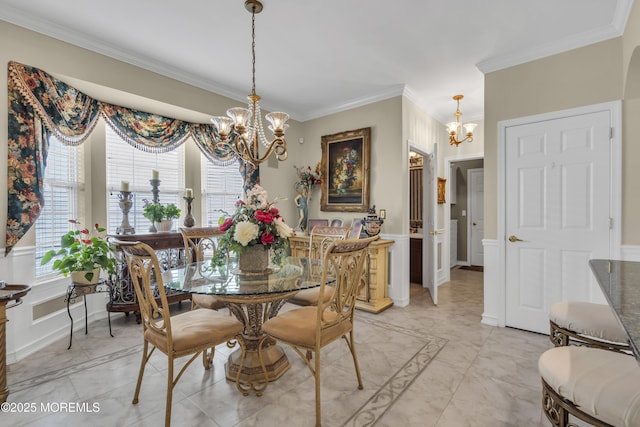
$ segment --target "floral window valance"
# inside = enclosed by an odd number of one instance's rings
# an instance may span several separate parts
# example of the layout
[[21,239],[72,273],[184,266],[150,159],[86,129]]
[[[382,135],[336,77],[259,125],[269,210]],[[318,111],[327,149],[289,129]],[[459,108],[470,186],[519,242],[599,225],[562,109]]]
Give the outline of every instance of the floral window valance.
[[[129,144],[144,151],[159,153],[170,151],[181,145],[188,137],[192,137],[203,154],[212,162],[224,165],[237,159],[233,151],[218,146],[213,139],[214,128],[211,124],[191,123],[106,103],[94,99],[39,69],[11,61],[8,65],[8,209],[5,254],[9,252],[32,226],[39,216],[43,206],[42,187],[46,164],[49,135],[53,134],[66,145],[77,145],[84,142],[96,125],[98,119],[101,115],[110,127]],[[259,169],[240,161],[240,171],[243,176],[246,189],[259,182]]]

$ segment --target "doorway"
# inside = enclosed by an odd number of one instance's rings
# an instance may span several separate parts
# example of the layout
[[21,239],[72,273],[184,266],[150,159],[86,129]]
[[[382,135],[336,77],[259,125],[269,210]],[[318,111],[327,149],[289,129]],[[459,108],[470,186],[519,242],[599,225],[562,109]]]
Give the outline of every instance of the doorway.
[[[470,267],[472,263],[471,250],[472,246],[471,233],[474,221],[473,216],[475,211],[479,218],[475,218],[476,225],[484,216],[484,195],[483,180],[474,175],[476,197],[471,201],[469,171],[474,170],[483,174],[484,170],[484,162],[483,153],[472,154],[445,158],[445,170],[447,175],[447,192],[450,196],[444,207],[444,217],[449,220],[444,224],[447,229],[449,248],[448,254],[450,267],[453,268],[457,266]],[[482,232],[476,234],[476,256],[483,258]],[[481,261],[477,266],[481,267],[485,262]]]
[[[434,144],[432,153],[428,153],[416,145],[409,141],[409,167],[410,195],[409,199],[410,223],[410,272],[410,276],[421,276],[422,287],[428,288],[434,305],[437,304],[437,240],[438,236],[436,231],[437,217],[437,182],[436,177],[437,155],[437,144]],[[420,211],[420,217],[413,217],[413,210]],[[414,158],[413,173],[411,163]],[[412,271],[419,268],[419,272]]]

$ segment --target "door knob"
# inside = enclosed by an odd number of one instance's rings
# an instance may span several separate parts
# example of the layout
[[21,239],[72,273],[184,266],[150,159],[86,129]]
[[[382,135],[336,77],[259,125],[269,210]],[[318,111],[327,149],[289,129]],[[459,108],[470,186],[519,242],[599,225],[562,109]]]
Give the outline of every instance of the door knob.
[[515,242],[522,241],[524,240],[520,239],[514,235],[510,235],[508,239],[511,242]]
[[472,225],[475,226],[477,225],[477,222],[473,221],[475,222],[472,222]]

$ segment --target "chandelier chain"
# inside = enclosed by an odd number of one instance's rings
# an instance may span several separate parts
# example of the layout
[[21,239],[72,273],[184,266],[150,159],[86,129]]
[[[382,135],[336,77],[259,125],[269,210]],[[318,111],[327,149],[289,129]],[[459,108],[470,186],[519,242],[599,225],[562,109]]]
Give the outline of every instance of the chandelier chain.
[[256,94],[255,86],[256,88],[255,79],[255,66],[256,62],[255,45],[255,7],[252,11],[252,95]]

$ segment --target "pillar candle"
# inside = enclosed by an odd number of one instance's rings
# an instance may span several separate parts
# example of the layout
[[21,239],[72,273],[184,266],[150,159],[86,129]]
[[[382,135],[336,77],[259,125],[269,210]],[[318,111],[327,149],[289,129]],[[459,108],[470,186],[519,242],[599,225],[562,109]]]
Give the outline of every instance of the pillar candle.
[[193,198],[193,190],[190,188],[186,188],[185,191],[185,197],[191,198],[192,196]]
[[159,179],[159,171],[155,169],[153,169],[152,172],[152,179],[156,180]]
[[121,181],[121,186],[120,191],[123,191],[128,192],[129,190],[129,182],[127,181]]

